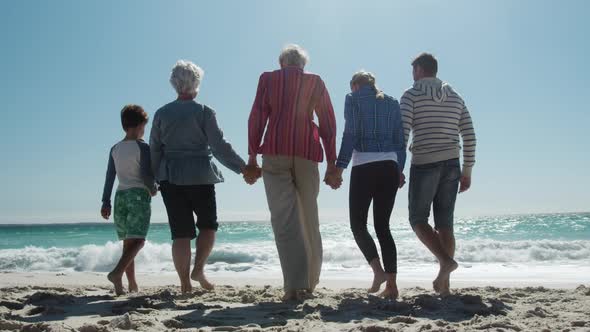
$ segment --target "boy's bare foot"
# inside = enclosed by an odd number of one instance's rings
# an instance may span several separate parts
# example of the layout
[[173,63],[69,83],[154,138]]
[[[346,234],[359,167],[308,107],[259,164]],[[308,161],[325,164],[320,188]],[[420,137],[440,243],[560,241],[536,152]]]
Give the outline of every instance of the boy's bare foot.
[[379,291],[381,284],[383,284],[387,279],[385,273],[378,273],[380,274],[375,274],[374,277],[372,285],[368,290],[369,293],[375,293]]
[[107,279],[114,285],[116,295],[121,295],[125,294],[125,293],[122,281],[122,275],[118,276],[114,275],[113,272],[112,272],[107,275]]
[[207,280],[205,276],[203,271],[192,270],[194,271],[191,274],[191,279],[200,283],[201,287],[207,290],[213,290],[215,286]]
[[437,293],[444,294],[448,295],[450,293],[449,289],[450,281],[450,274],[459,267],[456,261],[451,259],[445,263],[441,263],[439,273],[437,277],[433,282],[433,288]]

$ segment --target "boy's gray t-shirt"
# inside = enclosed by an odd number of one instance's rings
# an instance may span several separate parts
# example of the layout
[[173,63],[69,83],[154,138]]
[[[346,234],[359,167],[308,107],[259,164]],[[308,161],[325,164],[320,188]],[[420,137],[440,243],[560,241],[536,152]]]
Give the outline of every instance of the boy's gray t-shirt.
[[142,140],[122,140],[113,146],[110,151],[104,189],[102,198],[103,206],[110,206],[110,200],[115,178],[116,176],[118,180],[117,191],[133,188],[144,188],[150,192],[156,191],[154,176],[151,169],[149,145]]

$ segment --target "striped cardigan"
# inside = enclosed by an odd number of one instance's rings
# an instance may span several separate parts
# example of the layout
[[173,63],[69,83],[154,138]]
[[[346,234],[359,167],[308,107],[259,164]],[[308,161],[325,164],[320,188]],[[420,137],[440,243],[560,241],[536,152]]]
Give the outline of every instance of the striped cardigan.
[[405,91],[400,101],[405,138],[407,143],[411,131],[413,136],[410,148],[412,155],[412,164],[424,164],[459,158],[461,146],[459,136],[461,136],[463,143],[463,176],[470,176],[475,162],[476,138],[472,120],[469,112],[461,96],[453,90],[449,84],[443,82],[437,78],[430,77],[416,81],[412,88]]
[[[336,161],[336,121],[330,97],[323,81],[318,75],[306,72],[297,67],[286,67],[277,71],[263,73],[260,77],[256,97],[250,114],[248,127],[249,147],[249,156],[260,154],[290,156],[295,156],[317,162],[323,161],[324,149],[327,161],[332,162]],[[314,113],[317,117],[318,123],[314,123]],[[261,145],[263,134],[264,139]]]

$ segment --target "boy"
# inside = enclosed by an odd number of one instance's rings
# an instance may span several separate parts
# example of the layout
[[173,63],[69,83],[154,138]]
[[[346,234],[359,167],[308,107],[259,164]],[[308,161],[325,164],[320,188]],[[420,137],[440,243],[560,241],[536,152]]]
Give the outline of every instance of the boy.
[[119,182],[115,197],[114,216],[114,222],[119,240],[123,240],[123,253],[114,270],[108,274],[108,280],[114,284],[116,294],[121,295],[125,293],[122,281],[123,273],[127,276],[130,292],[138,292],[138,287],[135,277],[135,270],[134,259],[143,246],[149,227],[151,212],[151,197],[156,195],[157,189],[151,167],[149,145],[142,140],[148,116],[141,106],[135,105],[126,105],[121,112],[121,118],[122,126],[126,134],[124,139],[113,146],[110,151],[105,183],[103,192],[101,214],[103,218],[108,220],[111,214],[111,207],[110,198],[116,175]]

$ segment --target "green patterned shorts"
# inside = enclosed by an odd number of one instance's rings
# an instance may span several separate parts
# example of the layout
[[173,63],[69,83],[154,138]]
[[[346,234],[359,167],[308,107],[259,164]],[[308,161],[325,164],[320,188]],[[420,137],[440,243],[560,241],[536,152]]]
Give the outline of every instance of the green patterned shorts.
[[146,189],[140,188],[132,188],[124,190],[117,191],[115,196],[114,211],[114,222],[119,240],[138,238],[145,238],[149,229],[151,213],[151,196]]

